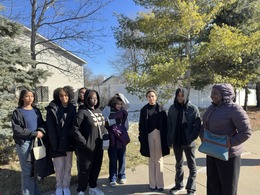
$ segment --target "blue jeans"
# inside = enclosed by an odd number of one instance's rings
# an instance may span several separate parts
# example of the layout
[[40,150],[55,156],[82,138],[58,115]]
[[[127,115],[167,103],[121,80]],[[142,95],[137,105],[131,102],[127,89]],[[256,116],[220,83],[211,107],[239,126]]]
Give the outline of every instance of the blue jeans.
[[30,151],[31,145],[31,141],[25,141],[21,146],[17,144],[16,147],[18,155],[21,168],[22,172],[21,173],[22,194],[25,195],[40,195],[41,193],[39,188],[34,178],[31,174],[32,174],[32,166],[31,162],[28,162],[27,159],[28,155]]
[[[117,149],[116,146],[114,147],[109,147],[108,151],[109,161],[109,176],[110,182],[116,182],[117,178],[122,179],[126,179],[125,172],[125,159],[126,147],[124,147],[121,149]],[[117,167],[117,161],[118,163],[118,170]]]

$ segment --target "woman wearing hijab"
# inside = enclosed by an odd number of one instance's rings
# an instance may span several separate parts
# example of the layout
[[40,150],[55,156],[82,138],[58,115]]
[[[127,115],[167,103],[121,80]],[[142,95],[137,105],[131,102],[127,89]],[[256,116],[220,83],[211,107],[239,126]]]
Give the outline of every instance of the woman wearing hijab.
[[[215,134],[220,135],[228,135],[230,148],[229,149],[229,157],[228,161],[224,161],[207,155],[206,159],[207,169],[207,195],[237,195],[237,188],[240,170],[241,161],[240,156],[242,152],[242,143],[246,141],[250,137],[251,133],[251,127],[249,119],[247,113],[243,109],[243,108],[234,102],[235,94],[233,88],[230,84],[217,84],[213,86],[211,93],[212,105],[208,108],[203,117],[204,128]],[[200,134],[203,135],[203,130]]]
[[183,88],[178,88],[175,95],[174,104],[169,108],[168,115],[168,147],[173,146],[174,153],[176,162],[176,166],[175,185],[170,191],[171,194],[175,194],[184,188],[183,180],[184,176],[183,165],[183,153],[184,151],[187,160],[187,164],[189,169],[189,175],[188,180],[186,185],[187,195],[195,195],[196,187],[196,168],[195,153],[196,145],[195,141],[198,136],[200,129],[201,125],[200,114],[198,108],[189,101],[188,97],[188,93],[187,89]]

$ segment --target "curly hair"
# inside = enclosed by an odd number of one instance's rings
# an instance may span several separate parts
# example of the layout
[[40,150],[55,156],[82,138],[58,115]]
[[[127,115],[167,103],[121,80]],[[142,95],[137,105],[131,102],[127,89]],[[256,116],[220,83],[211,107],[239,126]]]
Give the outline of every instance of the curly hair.
[[74,92],[72,87],[70,86],[63,86],[65,87],[60,87],[55,89],[53,93],[53,99],[55,102],[60,104],[61,102],[59,96],[61,92],[65,92],[68,96],[69,98],[69,102],[71,102],[73,100],[74,96]]
[[122,101],[122,100],[119,95],[116,95],[112,97],[109,101],[108,106],[112,108],[116,108],[115,107],[118,101]]
[[64,86],[63,89],[66,93],[67,95],[68,93],[69,98],[69,102],[71,102],[74,98],[75,95],[74,90],[71,86]]

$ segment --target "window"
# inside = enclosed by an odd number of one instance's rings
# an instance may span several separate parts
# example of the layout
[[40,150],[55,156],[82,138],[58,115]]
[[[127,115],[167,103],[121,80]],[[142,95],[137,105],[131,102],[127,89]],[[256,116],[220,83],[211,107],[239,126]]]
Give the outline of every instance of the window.
[[48,91],[49,91],[47,86],[38,86],[36,89],[36,102],[49,102],[49,95]]

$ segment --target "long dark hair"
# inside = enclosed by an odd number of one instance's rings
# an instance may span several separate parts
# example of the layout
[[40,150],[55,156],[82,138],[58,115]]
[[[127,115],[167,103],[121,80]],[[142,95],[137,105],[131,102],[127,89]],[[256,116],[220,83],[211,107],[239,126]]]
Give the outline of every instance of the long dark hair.
[[28,89],[25,89],[21,90],[18,102],[18,106],[19,108],[23,107],[24,103],[23,99],[25,95],[29,92],[31,92],[33,94],[34,98],[32,105],[33,106],[35,107],[35,101],[36,97],[35,99],[35,94],[32,90]]
[[[78,92],[78,97],[77,101],[78,105],[82,100],[79,98],[80,92],[81,90],[85,89],[86,92],[87,90],[87,88],[85,87],[83,87],[79,89]],[[83,102],[84,104],[84,99]]]

